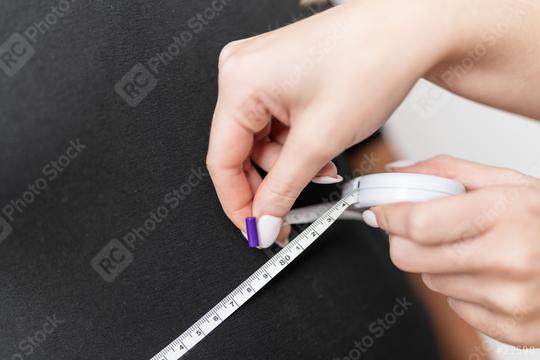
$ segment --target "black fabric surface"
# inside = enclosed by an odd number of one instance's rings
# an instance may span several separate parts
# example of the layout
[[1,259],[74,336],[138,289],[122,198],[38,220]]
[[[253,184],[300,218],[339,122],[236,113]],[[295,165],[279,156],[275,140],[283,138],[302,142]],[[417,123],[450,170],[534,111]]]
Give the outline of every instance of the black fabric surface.
[[[216,97],[216,69],[218,52],[227,42],[273,29],[306,15],[293,0],[229,1],[211,20],[207,12],[200,23],[192,19],[211,7],[212,1],[170,0],[156,2],[70,0],[68,9],[52,24],[51,6],[60,6],[59,1],[3,0],[0,6],[0,58],[5,61],[6,43],[19,40],[15,55],[30,56],[18,71],[14,66],[0,69],[0,240],[0,360],[120,359],[149,359],[268,259],[268,252],[249,250],[239,232],[223,214],[204,165],[210,121]],[[204,340],[185,358],[202,359],[437,359],[431,329],[421,304],[411,291],[403,275],[389,263],[386,237],[357,222],[341,221],[333,227],[279,277]],[[138,63],[144,64],[164,50],[184,31],[192,35],[178,55],[152,73],[155,87],[135,106],[130,106],[115,90],[115,85]],[[104,279],[91,263],[96,254],[119,241],[124,247],[124,269],[114,278]],[[308,189],[299,203],[317,203],[337,189],[319,186]],[[401,316],[393,312],[403,299],[411,303]],[[20,34],[29,44],[21,43],[15,33]],[[155,215],[166,207],[166,216]]]

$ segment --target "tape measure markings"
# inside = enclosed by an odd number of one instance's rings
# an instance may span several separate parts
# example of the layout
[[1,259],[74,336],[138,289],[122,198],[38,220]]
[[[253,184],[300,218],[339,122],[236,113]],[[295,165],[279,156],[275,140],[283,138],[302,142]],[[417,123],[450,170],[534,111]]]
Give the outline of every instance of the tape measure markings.
[[152,358],[149,360],[178,360],[252,297],[285,268],[330,227],[349,206],[357,202],[357,191],[354,191],[338,202],[297,236],[286,246],[251,275],[190,327]]

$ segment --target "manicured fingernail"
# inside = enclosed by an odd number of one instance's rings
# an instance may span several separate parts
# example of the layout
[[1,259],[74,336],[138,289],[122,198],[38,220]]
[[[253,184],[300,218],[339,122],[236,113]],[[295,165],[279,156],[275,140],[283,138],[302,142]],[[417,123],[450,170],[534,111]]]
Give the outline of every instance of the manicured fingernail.
[[397,160],[399,161],[392,162],[388,164],[385,165],[385,170],[388,171],[392,171],[392,170],[406,167],[415,165],[416,163],[415,161],[409,160]]
[[278,246],[282,248],[286,246],[287,244],[288,246],[289,240],[290,239],[286,238],[282,240],[276,240],[276,242],[275,242]]
[[431,276],[428,274],[423,273],[421,276],[423,281],[427,287],[431,289],[432,287],[432,283]]
[[450,307],[453,309],[455,308],[455,300],[452,298],[448,298],[447,301]]
[[283,248],[284,247],[289,243],[289,239],[290,235],[292,229],[290,224],[284,222],[281,229],[279,234],[275,243],[279,246]]
[[277,217],[269,215],[264,215],[259,218],[257,225],[258,229],[259,247],[262,248],[267,248],[271,246],[276,240],[282,228],[283,220]]
[[366,224],[374,228],[379,228],[379,227],[376,216],[374,212],[370,210],[367,210],[362,213],[362,215],[363,219]]
[[255,217],[249,217],[245,219],[246,225],[248,243],[249,248],[257,248],[259,245],[259,240],[257,228],[257,222]]
[[337,177],[326,176],[322,176],[314,177],[312,180],[313,183],[320,184],[334,184],[343,181],[343,177],[339,175],[335,176]]

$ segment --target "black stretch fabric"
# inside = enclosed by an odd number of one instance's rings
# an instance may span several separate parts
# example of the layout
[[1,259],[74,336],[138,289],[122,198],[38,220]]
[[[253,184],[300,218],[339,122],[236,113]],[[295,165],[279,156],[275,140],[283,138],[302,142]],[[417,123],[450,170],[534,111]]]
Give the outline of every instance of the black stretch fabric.
[[[248,249],[245,240],[222,212],[204,164],[216,90],[217,60],[220,49],[228,42],[276,28],[308,14],[292,0],[228,1],[223,4],[206,0],[124,1],[81,0],[45,1],[4,0],[0,4],[0,133],[0,325],[0,360],[76,360],[147,360],[189,326],[268,259],[268,253]],[[389,263],[386,236],[354,221],[338,223],[282,274],[192,350],[186,359],[437,359],[437,354],[430,324],[419,300],[414,296],[403,275]],[[302,196],[301,205],[336,197],[336,187],[313,186]]]

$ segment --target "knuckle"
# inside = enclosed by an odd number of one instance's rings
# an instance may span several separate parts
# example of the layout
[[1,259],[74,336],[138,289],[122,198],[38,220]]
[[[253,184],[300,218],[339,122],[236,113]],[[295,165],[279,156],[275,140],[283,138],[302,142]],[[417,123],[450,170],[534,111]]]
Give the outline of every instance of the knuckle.
[[454,158],[448,155],[442,154],[441,154],[434,156],[432,159],[433,161],[442,163],[446,163],[454,159]]
[[270,112],[262,100],[263,96],[256,91],[252,90],[247,98],[239,105],[237,114],[233,115],[236,119],[236,121],[248,129],[254,132],[257,132],[263,129],[267,124],[271,116]]
[[425,235],[430,225],[430,219],[429,214],[425,211],[418,210],[418,208],[412,208],[414,209],[408,213],[406,222],[407,224],[407,230],[411,238],[417,241],[421,242],[425,242],[429,241]]
[[268,183],[266,189],[271,199],[271,202],[281,208],[289,208],[293,204],[297,197],[298,193],[288,182],[280,180],[275,179]]
[[529,278],[534,275],[537,266],[531,256],[527,252],[523,251],[521,252],[515,253],[508,257],[506,259],[501,265],[501,271],[511,278],[516,279],[524,280]]
[[433,171],[438,172],[442,176],[451,177],[452,170],[451,170],[456,163],[460,161],[455,157],[443,154],[439,154],[432,158],[428,163]]
[[441,154],[434,156],[430,161],[439,166],[443,166],[444,167],[450,163],[455,161],[457,159],[453,157],[448,155],[442,154]]
[[239,41],[232,41],[225,45],[220,52],[218,60],[219,67],[221,68],[231,57],[236,51],[238,48]]
[[334,153],[336,146],[333,141],[323,142],[325,146],[321,146],[321,141],[317,140],[321,138],[316,134],[304,131],[295,133],[294,137],[291,136],[291,140],[295,142],[295,148],[302,149],[302,156],[308,161],[321,162],[325,162],[334,157]]
[[509,290],[497,295],[496,299],[493,301],[495,306],[504,313],[508,315],[513,315],[519,313],[527,303],[529,300],[526,293],[520,289],[511,289]]
[[217,168],[217,163],[211,155],[207,155],[205,162],[206,164],[207,169],[211,177],[214,174]]
[[218,78],[220,87],[221,86],[228,83],[233,81],[237,81],[239,68],[236,64],[237,61],[229,57],[224,61],[220,61],[218,67],[219,71]]
[[246,81],[251,81],[255,79],[246,77],[241,74],[249,74],[253,72],[249,70],[256,67],[259,62],[258,58],[256,54],[243,51],[238,49],[238,45],[227,45],[231,48],[224,49],[220,55],[218,65],[220,82],[226,82],[236,80],[240,78]]

